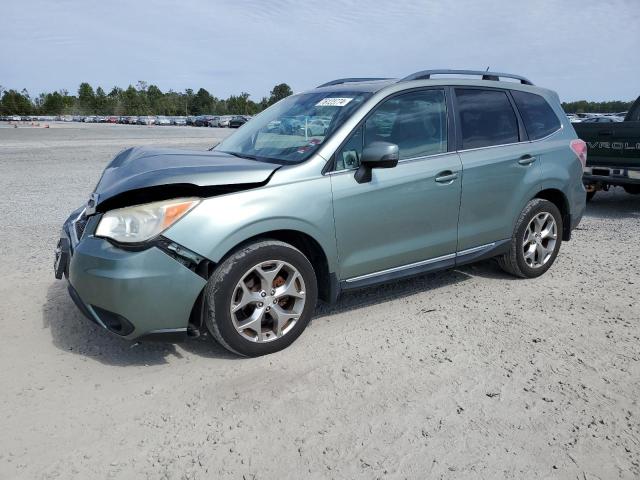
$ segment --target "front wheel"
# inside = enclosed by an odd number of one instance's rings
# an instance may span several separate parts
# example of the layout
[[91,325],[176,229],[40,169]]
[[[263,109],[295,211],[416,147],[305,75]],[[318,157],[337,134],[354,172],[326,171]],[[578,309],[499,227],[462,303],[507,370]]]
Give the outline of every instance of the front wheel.
[[498,262],[502,269],[513,275],[524,278],[535,278],[546,272],[554,262],[560,248],[563,230],[562,217],[560,211],[552,202],[542,199],[533,199],[525,207],[518,218],[510,244],[509,251],[498,258]]
[[263,240],[246,246],[233,253],[218,266],[208,283],[206,289],[207,310],[205,320],[208,329],[214,338],[224,347],[237,354],[254,357],[272,353],[286,348],[304,331],[312,316],[317,301],[317,282],[313,267],[304,254],[291,245],[275,240]]

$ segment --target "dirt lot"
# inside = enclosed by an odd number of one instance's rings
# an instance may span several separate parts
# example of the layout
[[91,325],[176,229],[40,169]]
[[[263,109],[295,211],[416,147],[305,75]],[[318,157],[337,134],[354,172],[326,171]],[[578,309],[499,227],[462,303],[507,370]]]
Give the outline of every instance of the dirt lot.
[[235,359],[205,337],[179,345],[147,344],[134,348],[83,319],[68,297],[64,283],[52,278],[53,249],[65,215],[85,201],[105,164],[122,148],[140,143],[205,149],[228,130],[71,124],[49,128],[0,128],[0,203],[2,210],[0,281],[2,347],[0,353],[0,479],[246,478],[528,478],[595,479],[640,478],[640,198],[617,192],[597,195],[572,242],[564,244],[554,267],[541,279],[526,281],[511,279],[489,262],[349,294],[333,307],[320,306],[314,321],[302,337],[286,351],[258,359]]

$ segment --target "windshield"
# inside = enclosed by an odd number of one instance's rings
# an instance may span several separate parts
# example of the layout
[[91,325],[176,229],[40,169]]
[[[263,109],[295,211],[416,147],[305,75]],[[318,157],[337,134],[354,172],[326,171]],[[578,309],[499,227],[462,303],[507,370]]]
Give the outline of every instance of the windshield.
[[277,103],[246,123],[238,132],[224,140],[215,150],[244,158],[281,163],[299,163],[307,159],[329,135],[345,121],[372,94],[368,92],[332,92],[303,93],[288,97]]

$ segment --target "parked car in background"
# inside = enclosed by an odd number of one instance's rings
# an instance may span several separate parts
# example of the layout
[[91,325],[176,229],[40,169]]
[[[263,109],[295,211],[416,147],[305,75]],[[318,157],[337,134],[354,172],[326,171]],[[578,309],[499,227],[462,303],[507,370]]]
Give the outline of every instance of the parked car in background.
[[186,124],[192,126],[193,126],[194,123],[196,118],[195,116],[187,116],[186,119]]
[[229,120],[228,125],[229,128],[238,128],[243,125],[247,122],[247,118],[243,116],[234,116]]
[[220,122],[220,117],[218,116],[213,116],[208,122],[208,126],[216,128],[220,126],[219,124]]
[[223,128],[227,128],[229,127],[229,123],[232,117],[230,116],[221,116],[218,121],[218,127]]
[[598,117],[573,126],[579,137],[586,142],[588,150],[588,158],[584,175],[584,181],[587,191],[587,199],[591,200],[599,190],[607,190],[612,186],[621,186],[628,194],[640,194],[640,97],[638,97],[622,122],[614,121],[600,121],[612,117]]
[[152,116],[139,116],[137,122],[140,125],[154,125],[156,122],[156,117]]
[[624,118],[622,118],[615,116],[603,116],[605,115],[601,116],[587,118],[581,121],[583,123],[611,123],[620,122],[624,121]]
[[[568,241],[583,215],[586,195],[582,180],[586,151],[561,108],[557,94],[516,75],[474,71],[420,71],[401,79],[339,79],[276,103],[210,151],[194,152],[143,146],[122,151],[108,164],[88,202],[73,212],[64,224],[56,254],[55,275],[67,278],[70,295],[87,318],[123,339],[179,339],[206,329],[226,349],[245,356],[265,355],[286,348],[303,332],[312,317],[318,297],[333,303],[341,292],[495,257],[504,270],[518,277],[534,278],[544,274],[554,263],[563,241]],[[277,131],[269,126],[296,117],[328,120],[331,129],[315,137]],[[476,75],[483,79],[433,78],[433,75]],[[545,285],[537,282],[529,285],[535,295],[544,297]]]
[[196,117],[195,118],[193,124],[194,126],[199,127],[207,127],[209,123],[210,120],[214,118],[214,116],[210,115],[200,115]]
[[183,126],[187,124],[186,122],[186,118],[184,117],[173,117],[172,120],[172,124],[178,126]]
[[172,124],[171,120],[168,117],[164,116],[157,116],[155,122],[158,126],[159,125],[167,126]]

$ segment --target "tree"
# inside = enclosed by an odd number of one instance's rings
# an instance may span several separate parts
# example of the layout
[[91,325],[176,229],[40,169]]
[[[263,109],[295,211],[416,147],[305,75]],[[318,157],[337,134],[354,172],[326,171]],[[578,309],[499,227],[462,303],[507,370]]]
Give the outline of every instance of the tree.
[[111,113],[112,111],[109,104],[109,100],[104,90],[100,86],[96,88],[95,96],[93,112],[98,114],[105,115]]
[[192,114],[196,115],[211,114],[213,111],[214,98],[212,96],[206,89],[200,88],[193,98],[191,105],[191,110]]
[[287,97],[293,94],[293,92],[289,85],[285,83],[282,83],[277,85],[271,90],[269,99],[268,104],[271,105],[277,102],[282,99]]
[[26,90],[23,90],[22,93],[12,89],[3,91],[2,99],[0,101],[0,110],[2,114],[11,115],[30,115],[34,109],[33,105],[28,95],[28,93],[25,95]]
[[80,84],[78,91],[78,106],[81,113],[88,114],[94,112],[95,102],[95,95],[93,89],[89,83],[84,82]]
[[237,96],[232,95],[226,101],[226,105],[227,113],[232,114],[254,114],[259,111],[256,103],[250,100],[249,99],[250,94],[244,92]]
[[130,84],[129,87],[122,93],[122,97],[125,115],[145,115],[150,114],[145,92],[137,90]]
[[59,115],[64,113],[65,107],[65,100],[63,95],[59,92],[54,92],[52,93],[42,94],[40,98],[41,98],[40,112],[49,115]]

